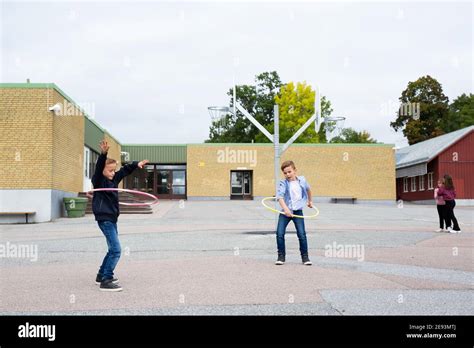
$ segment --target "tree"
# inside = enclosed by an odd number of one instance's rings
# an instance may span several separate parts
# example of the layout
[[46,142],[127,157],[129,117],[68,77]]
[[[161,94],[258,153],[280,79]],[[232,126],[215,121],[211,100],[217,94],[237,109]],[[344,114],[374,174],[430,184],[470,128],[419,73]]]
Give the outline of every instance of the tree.
[[[275,102],[275,98],[282,84],[279,75],[276,71],[264,72],[255,77],[256,85],[242,85],[236,86],[236,96],[242,106],[263,125],[266,125],[273,121],[273,106]],[[260,132],[251,122],[238,112],[237,115],[229,114],[225,115],[224,121],[220,123],[215,121],[211,124],[209,138],[206,142],[216,143],[223,142],[228,142],[243,143],[257,141],[257,137]],[[229,89],[228,94],[231,98],[229,107],[233,108],[233,90]]]
[[[275,96],[275,102],[279,107],[279,137],[280,143],[285,143],[298,131],[315,112],[314,104],[316,95],[312,87],[305,82],[299,83],[290,82],[281,86],[279,93]],[[297,138],[296,143],[310,143],[327,142],[323,124],[321,132],[316,133],[314,125],[311,125]],[[326,117],[330,115],[332,111],[331,104],[324,96],[321,99],[322,117]],[[271,120],[265,127],[270,133],[274,132],[273,116]],[[269,140],[261,132],[257,137],[257,142],[268,142]]]
[[[326,130],[333,130],[335,126],[336,126],[334,122],[328,122],[326,121],[321,124],[320,129],[318,133],[318,139],[320,143],[326,143],[328,142],[326,134]],[[321,109],[322,109],[321,113],[322,121],[326,118],[331,116],[333,110],[331,106],[331,102],[324,96],[322,96],[321,99]]]
[[435,137],[444,133],[442,125],[448,117],[448,105],[449,99],[443,92],[441,84],[435,79],[428,75],[413,82],[409,82],[407,87],[402,93],[400,99],[401,105],[396,120],[389,125],[397,131],[402,130],[404,135],[406,136],[410,145]]
[[[241,105],[253,116],[273,135],[274,129],[274,105],[278,103],[280,111],[280,141],[283,142],[289,139],[306,121],[314,112],[314,92],[310,86],[304,83],[295,85],[291,83],[292,87],[282,84],[277,71],[260,73],[255,77],[256,85],[242,85],[236,86],[236,95]],[[231,113],[225,114],[222,122],[215,121],[211,124],[209,138],[206,142],[231,142],[235,143],[252,142],[270,142],[270,140],[244,116],[237,112],[237,116]],[[297,142],[326,142],[324,123],[319,133],[315,132],[314,127],[310,127],[298,138]],[[332,112],[331,103],[326,97],[321,96],[322,117],[328,117]],[[231,88],[227,93],[231,98],[229,107],[233,108],[233,92]],[[291,125],[291,130],[286,128]]]
[[449,113],[447,117],[442,124],[443,131],[447,133],[473,125],[474,125],[474,94],[465,95],[467,94],[462,94],[453,101],[449,106]]
[[376,140],[371,138],[370,133],[364,130],[360,132],[358,132],[352,128],[343,128],[340,135],[339,135],[335,137],[330,140],[330,143],[377,143],[377,141]]

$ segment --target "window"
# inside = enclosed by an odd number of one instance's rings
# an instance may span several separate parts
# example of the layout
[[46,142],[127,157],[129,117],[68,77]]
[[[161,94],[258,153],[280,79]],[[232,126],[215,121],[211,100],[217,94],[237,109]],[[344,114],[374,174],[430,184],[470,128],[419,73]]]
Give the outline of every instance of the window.
[[411,192],[416,192],[416,178],[418,177],[411,177]]
[[408,192],[408,177],[404,177],[403,180],[403,192]]
[[84,175],[86,178],[90,178],[89,168],[90,154],[90,149],[86,147],[84,147]]
[[433,172],[429,173],[428,174],[428,190],[432,190],[433,188]]
[[420,175],[422,176],[419,176],[419,189],[420,191],[424,191],[425,189],[425,180],[424,175]]
[[90,180],[94,174],[95,170],[96,163],[99,156],[99,154],[91,149],[88,149],[89,155],[88,154],[89,159],[88,164],[88,172],[86,169],[87,176]]

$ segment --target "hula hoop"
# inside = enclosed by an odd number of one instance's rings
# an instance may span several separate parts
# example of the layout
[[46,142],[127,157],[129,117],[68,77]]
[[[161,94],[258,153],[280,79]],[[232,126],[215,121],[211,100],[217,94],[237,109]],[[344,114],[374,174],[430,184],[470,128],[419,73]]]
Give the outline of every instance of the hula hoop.
[[[280,214],[284,215],[286,214],[282,211],[277,210],[265,204],[266,201],[271,199],[273,200],[276,198],[274,197],[265,197],[261,202],[263,206],[269,210]],[[306,216],[304,215],[296,215],[292,214],[292,217],[301,218],[314,218],[318,216],[319,214],[319,210],[315,207],[313,205],[312,209],[316,210],[315,214]]]
[[152,198],[154,201],[150,203],[133,203],[119,202],[119,204],[127,206],[151,206],[158,203],[158,198],[155,196],[151,194],[144,192],[134,190],[117,188],[100,188],[96,189],[92,189],[85,194],[90,197],[89,193],[104,191],[110,191],[125,192],[142,195],[145,196]]

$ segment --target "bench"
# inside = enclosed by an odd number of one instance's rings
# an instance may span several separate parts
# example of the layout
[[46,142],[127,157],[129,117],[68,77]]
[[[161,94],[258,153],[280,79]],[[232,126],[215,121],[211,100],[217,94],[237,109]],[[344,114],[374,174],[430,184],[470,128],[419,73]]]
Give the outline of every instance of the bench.
[[340,201],[351,201],[352,204],[354,204],[357,198],[355,197],[332,197],[331,199],[333,202],[337,204],[339,200]]
[[3,215],[25,215],[26,222],[28,225],[28,215],[33,215],[37,213],[35,212],[0,212],[0,216]]

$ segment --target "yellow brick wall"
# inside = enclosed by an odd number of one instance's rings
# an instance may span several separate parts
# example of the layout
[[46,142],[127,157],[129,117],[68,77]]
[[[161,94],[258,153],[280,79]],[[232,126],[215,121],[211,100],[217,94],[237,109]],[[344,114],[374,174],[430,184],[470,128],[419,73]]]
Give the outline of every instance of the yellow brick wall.
[[58,103],[64,107],[61,115],[55,115],[53,118],[53,158],[52,162],[53,170],[53,189],[71,192],[80,192],[83,188],[83,180],[84,132],[84,115],[81,111],[54,89],[47,89],[52,100],[51,105]]
[[297,145],[288,149],[281,160],[293,160],[297,167],[298,173],[305,176],[312,186],[312,190],[316,196],[330,197],[337,196],[351,196],[359,199],[376,200],[396,200],[395,177],[395,158],[394,151],[391,146],[337,145],[314,146],[310,147]]
[[[394,151],[391,146],[337,145],[295,145],[289,148],[282,157],[281,162],[291,159],[295,162],[299,174],[307,178],[315,195],[324,197],[343,196],[353,196],[359,199],[388,200],[395,200],[395,164]],[[230,170],[238,170],[241,166],[253,171],[253,196],[274,196],[273,146],[269,145],[187,145],[187,165],[188,197],[230,197]],[[226,146],[231,150],[245,150],[255,151],[257,163],[253,168],[250,163],[219,163],[217,151],[221,150],[225,151]]]
[[48,107],[52,105],[47,89],[39,88],[24,89],[20,88],[0,88],[0,154],[2,161],[2,168],[0,178],[0,189],[13,189],[17,188],[28,189],[50,189],[52,184],[53,130],[53,118],[52,113],[48,111]]
[[[0,189],[53,189],[71,192],[79,192],[83,190],[84,170],[84,114],[60,93],[55,88],[0,88],[0,155],[4,163],[0,177]],[[118,160],[118,170],[121,164],[121,145],[105,131],[104,138],[109,142],[110,148],[108,157]],[[48,109],[58,102],[62,107],[62,114],[56,115]]]

